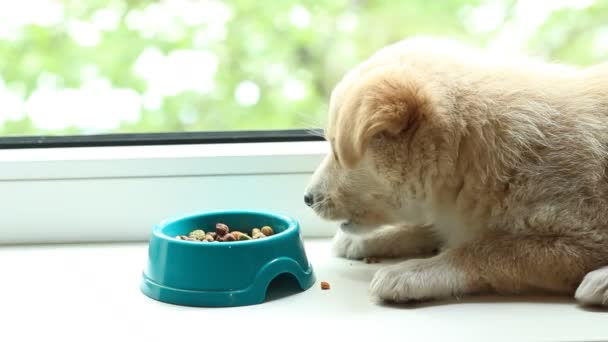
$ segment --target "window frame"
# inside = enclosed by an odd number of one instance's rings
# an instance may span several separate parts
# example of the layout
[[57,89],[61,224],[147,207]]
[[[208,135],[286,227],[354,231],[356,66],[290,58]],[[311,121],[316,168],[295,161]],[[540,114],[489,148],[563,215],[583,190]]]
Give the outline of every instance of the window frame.
[[337,224],[319,218],[303,201],[304,188],[315,170],[330,150],[329,144],[315,131],[301,131],[288,131],[236,132],[211,132],[102,136],[0,138],[0,190],[4,195],[0,200],[4,213],[4,224],[0,226],[0,244],[88,242],[119,242],[147,240],[154,225],[167,218],[201,211],[224,209],[250,209],[269,210],[292,216],[301,224],[303,237],[330,237],[336,232]]
[[18,136],[0,137],[0,149],[46,148],[61,147],[119,146],[198,144],[258,143],[277,142],[323,141],[323,129],[285,129],[283,130],[212,131],[182,132],[136,133],[119,133],[88,135],[62,135]]

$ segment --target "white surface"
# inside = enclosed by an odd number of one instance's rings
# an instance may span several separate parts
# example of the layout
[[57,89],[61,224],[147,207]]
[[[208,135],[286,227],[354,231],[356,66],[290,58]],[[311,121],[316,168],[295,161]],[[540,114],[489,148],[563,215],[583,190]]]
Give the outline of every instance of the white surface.
[[327,152],[329,147],[325,141],[316,142],[292,142],[188,145],[92,147],[72,148],[16,149],[0,150],[0,181],[27,180],[73,179],[176,176],[224,175],[241,174],[267,174],[305,172],[312,172]]
[[[328,240],[306,240],[306,249],[317,276],[317,282],[311,289],[255,306],[232,308],[194,308],[177,306],[154,301],[139,292],[140,277],[147,257],[147,244],[22,246],[0,248],[1,289],[0,294],[0,341],[221,341],[255,337],[265,341],[360,341],[575,341],[608,340],[608,312],[584,310],[567,298],[476,298],[456,302],[394,307],[380,305],[367,298],[367,285],[376,269],[388,263],[367,265],[361,262],[331,258]],[[329,281],[333,289],[326,291],[320,290],[319,281]]]
[[304,205],[303,196],[306,184],[327,151],[327,143],[321,142],[258,143],[238,144],[152,146],[0,150],[0,205],[3,221],[0,227],[0,244],[61,242],[142,241],[148,238],[153,225],[167,218],[202,211],[226,209],[256,209],[273,211],[292,216],[299,221],[305,236],[331,236],[335,231],[335,225],[322,220]]

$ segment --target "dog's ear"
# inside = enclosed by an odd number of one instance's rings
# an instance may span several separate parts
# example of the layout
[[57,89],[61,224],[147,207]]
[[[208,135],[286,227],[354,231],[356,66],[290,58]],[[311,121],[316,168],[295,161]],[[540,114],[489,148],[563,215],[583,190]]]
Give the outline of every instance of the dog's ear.
[[340,163],[347,167],[353,167],[360,161],[371,139],[378,134],[385,133],[392,136],[396,136],[404,132],[417,127],[431,109],[431,103],[416,79],[401,67],[387,67],[370,71],[365,77],[361,77],[353,87],[344,95],[342,104],[334,114],[332,131],[334,132],[334,148]]

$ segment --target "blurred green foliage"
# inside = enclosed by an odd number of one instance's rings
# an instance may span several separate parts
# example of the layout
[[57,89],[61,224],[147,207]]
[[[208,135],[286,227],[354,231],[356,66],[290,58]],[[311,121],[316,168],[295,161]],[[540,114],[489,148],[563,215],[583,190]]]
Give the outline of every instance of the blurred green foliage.
[[[331,88],[347,70],[384,45],[418,34],[449,36],[481,46],[490,44],[513,29],[524,28],[530,32],[518,38],[526,51],[554,61],[583,65],[600,62],[608,56],[608,0],[588,1],[586,5],[566,6],[530,16],[539,24],[531,25],[521,1],[509,0],[476,1],[454,0],[439,1],[421,0],[395,1],[338,0],[300,1],[293,0],[273,1],[238,0],[229,1],[177,0],[158,1],[142,0],[120,1],[116,0],[55,0],[61,7],[62,17],[52,24],[26,23],[14,28],[12,35],[0,35],[0,87],[21,99],[23,105],[3,110],[0,93],[0,135],[85,134],[91,133],[277,129],[322,127]],[[59,127],[49,128],[30,115],[27,104],[32,94],[50,80],[54,89],[79,89],[87,79],[106,79],[112,88],[131,89],[141,96],[142,103],[157,101],[157,105],[141,105],[137,119],[118,122],[101,129],[85,122],[67,122]],[[168,56],[175,51],[202,51],[217,56],[217,67],[210,66],[212,87],[203,91],[193,87],[175,93],[154,91],[147,78],[136,71],[146,51]],[[165,77],[169,81],[200,77],[186,68],[163,69],[169,61],[159,58],[147,72],[152,74],[156,68],[179,74]],[[248,99],[240,100],[236,94],[245,80],[248,85],[241,88]],[[61,115],[61,106],[48,109],[48,116]],[[176,6],[186,8],[181,12],[171,12]],[[98,22],[97,29],[86,23]]]

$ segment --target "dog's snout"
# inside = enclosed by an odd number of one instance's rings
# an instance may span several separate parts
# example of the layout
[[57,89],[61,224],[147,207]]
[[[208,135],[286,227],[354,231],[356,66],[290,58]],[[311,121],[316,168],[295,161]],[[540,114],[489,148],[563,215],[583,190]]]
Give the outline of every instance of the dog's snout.
[[306,193],[304,196],[304,201],[306,205],[311,206],[314,204],[314,195],[311,193]]

